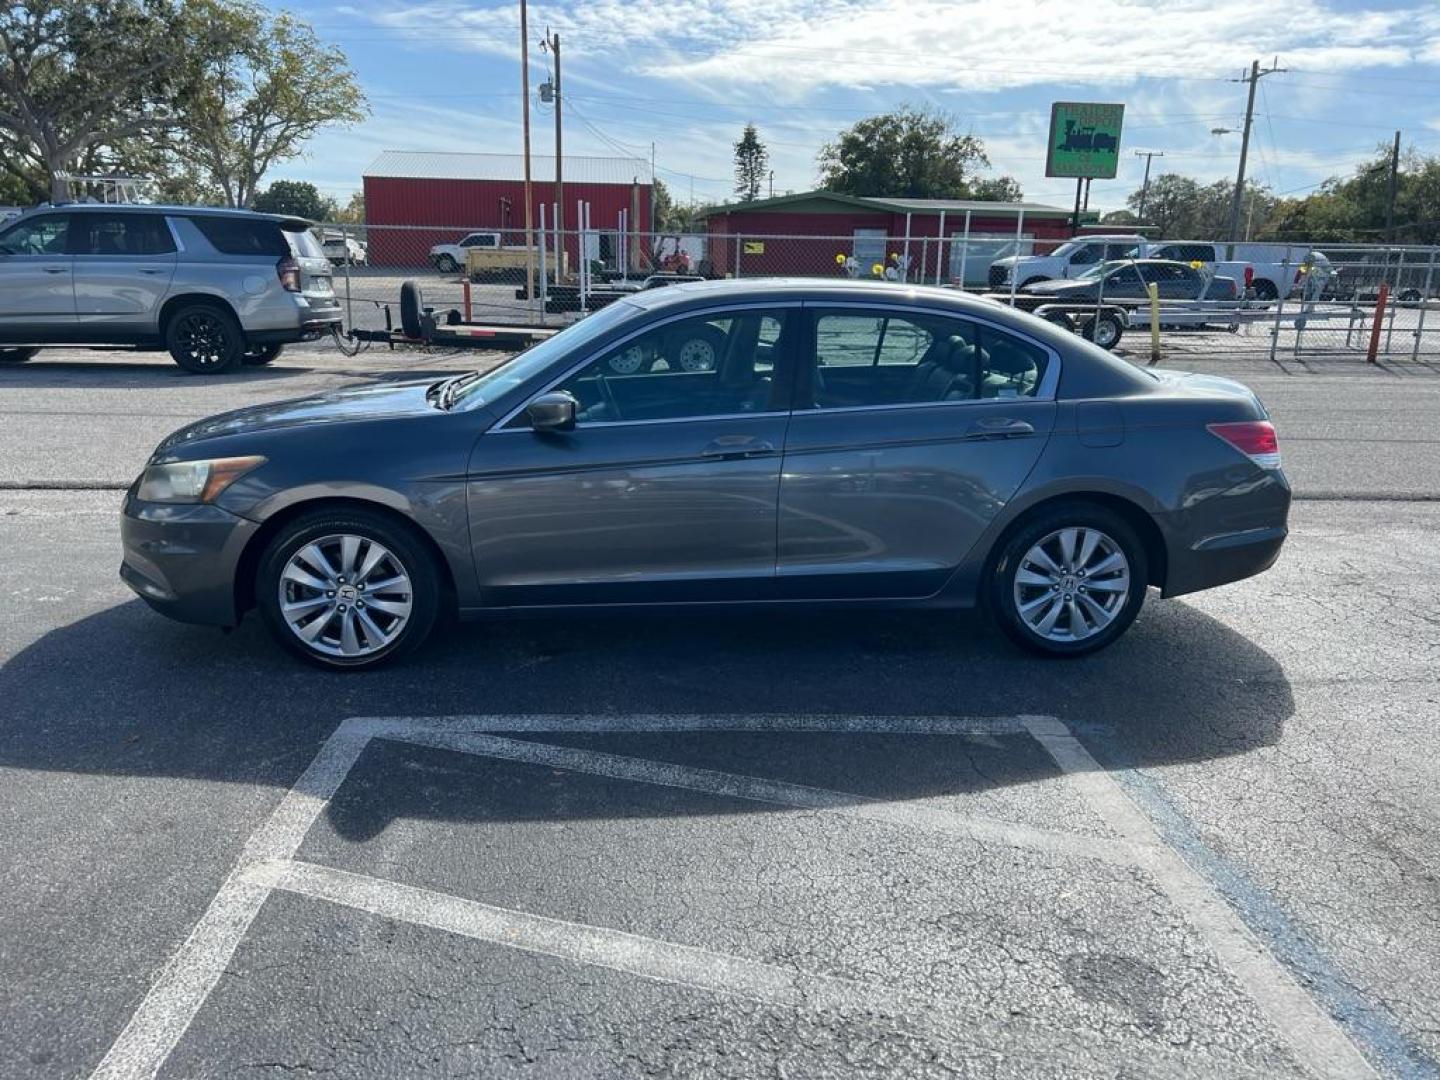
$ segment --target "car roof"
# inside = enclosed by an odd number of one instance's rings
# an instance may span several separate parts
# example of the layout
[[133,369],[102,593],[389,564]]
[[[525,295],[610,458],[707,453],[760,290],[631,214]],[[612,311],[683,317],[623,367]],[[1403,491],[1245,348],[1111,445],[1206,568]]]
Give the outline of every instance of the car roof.
[[206,207],[169,204],[64,202],[53,204],[43,204],[23,211],[20,216],[49,212],[114,213],[161,213],[186,216],[231,217],[272,221],[288,231],[299,231],[313,227],[314,223],[306,219],[291,215],[264,213],[244,208]]
[[625,297],[628,303],[652,312],[669,307],[698,306],[702,302],[737,303],[775,301],[799,301],[847,303],[862,302],[939,304],[988,315],[996,309],[993,303],[954,289],[866,279],[778,277],[773,278],[731,279],[685,282],[661,288],[640,291]]

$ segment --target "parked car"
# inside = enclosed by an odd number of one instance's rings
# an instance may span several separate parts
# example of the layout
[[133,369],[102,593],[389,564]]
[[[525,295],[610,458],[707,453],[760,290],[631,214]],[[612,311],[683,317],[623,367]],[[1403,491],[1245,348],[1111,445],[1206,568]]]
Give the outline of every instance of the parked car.
[[44,207],[25,213],[0,231],[0,361],[25,361],[43,346],[131,345],[140,348],[166,348],[180,366],[194,373],[212,374],[273,361],[286,343],[315,339],[340,324],[340,306],[333,291],[330,266],[305,220],[243,211],[137,205],[77,204]]
[[1013,283],[1021,288],[1044,281],[1078,277],[1104,262],[1132,256],[1146,243],[1145,237],[1136,234],[1118,234],[1079,237],[1060,245],[1047,255],[1014,255],[993,260],[990,264],[988,282],[991,289],[1009,288]]
[[368,251],[364,243],[351,237],[327,234],[321,244],[323,253],[334,267],[342,267],[348,263],[353,266],[365,266],[368,260]]
[[[365,668],[414,650],[447,613],[468,617],[617,608],[793,610],[798,607],[988,608],[1012,640],[1041,654],[1074,656],[1111,644],[1133,621],[1152,585],[1170,597],[1241,579],[1270,567],[1284,542],[1291,494],[1267,412],[1248,388],[1223,378],[1143,371],[1040,319],[945,289],[865,282],[732,280],[648,290],[617,301],[492,370],[352,389],[230,412],[185,427],[161,442],[123,501],[121,577],[156,610],[185,621],[230,627],[254,607],[283,647],[327,668]],[[674,364],[629,376],[612,374],[611,356],[700,324],[721,334],[720,362],[705,372]]]
[[503,246],[501,233],[492,231],[482,231],[468,233],[456,242],[433,245],[429,251],[429,262],[442,273],[455,273],[465,266],[467,254],[471,248],[486,249],[499,249]]

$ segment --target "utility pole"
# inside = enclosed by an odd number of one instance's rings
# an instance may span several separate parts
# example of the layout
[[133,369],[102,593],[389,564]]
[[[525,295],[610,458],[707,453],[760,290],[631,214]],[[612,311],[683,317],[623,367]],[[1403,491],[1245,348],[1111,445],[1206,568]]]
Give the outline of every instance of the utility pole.
[[1278,68],[1278,56],[1269,69],[1260,69],[1258,60],[1253,61],[1249,74],[1236,81],[1249,83],[1247,104],[1242,136],[1242,143],[1236,184],[1232,202],[1229,223],[1229,244],[1227,248],[1227,259],[1234,259],[1234,244],[1239,237],[1240,220],[1249,142],[1252,128],[1256,89],[1260,78],[1287,70]]
[[[555,204],[555,228],[561,237],[560,244],[564,243],[564,210],[565,204],[563,175],[562,132],[561,56],[560,37],[558,32],[552,33],[547,29],[547,36],[542,39],[541,48],[552,53],[554,60],[554,72],[551,88],[551,92],[554,108],[555,134],[555,150],[554,154],[555,172],[554,188]],[[557,253],[557,273],[563,258]]]
[[1401,131],[1396,131],[1393,144],[1391,157],[1385,226],[1385,236],[1387,244],[1393,242],[1394,232],[1394,215],[1398,183],[1398,172],[1401,138]]
[[1141,224],[1144,222],[1145,209],[1148,193],[1148,185],[1152,159],[1156,157],[1163,157],[1165,153],[1154,151],[1134,151],[1136,157],[1145,157],[1146,163],[1137,216]]
[[529,82],[528,69],[528,28],[526,0],[520,0],[520,32],[521,54],[524,200],[524,216],[527,256],[526,300],[533,298],[535,279],[534,254],[532,177],[531,166]]

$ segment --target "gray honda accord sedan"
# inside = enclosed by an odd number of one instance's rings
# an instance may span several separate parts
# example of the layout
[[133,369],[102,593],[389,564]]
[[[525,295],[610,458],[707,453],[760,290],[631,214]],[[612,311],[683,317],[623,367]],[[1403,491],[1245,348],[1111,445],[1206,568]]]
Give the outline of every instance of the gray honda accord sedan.
[[417,648],[446,612],[464,617],[605,609],[865,606],[960,609],[982,606],[1018,645],[1045,655],[1082,655],[1111,643],[1133,622],[1150,586],[1169,598],[1264,571],[1280,553],[1291,495],[1268,414],[1248,388],[1223,378],[1143,371],[1040,319],[951,291],[855,281],[704,282],[641,293],[613,304],[488,372],[359,388],[220,414],[165,438],[125,496],[121,577],[156,610],[183,621],[230,627],[255,607],[280,643],[300,657],[334,669],[371,667]]

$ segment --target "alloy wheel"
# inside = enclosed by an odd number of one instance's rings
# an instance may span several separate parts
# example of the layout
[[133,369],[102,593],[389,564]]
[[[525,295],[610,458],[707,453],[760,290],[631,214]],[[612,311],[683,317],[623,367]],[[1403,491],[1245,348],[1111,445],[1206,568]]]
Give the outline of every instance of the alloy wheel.
[[304,544],[288,558],[279,581],[279,608],[287,627],[307,648],[326,655],[350,659],[371,656],[393,643],[410,620],[415,593],[407,570],[396,555],[373,538],[352,534],[330,534]]
[[1051,642],[1073,642],[1085,640],[1104,630],[1123,611],[1131,589],[1131,567],[1119,543],[1102,531],[1092,527],[1072,526],[1053,531],[1034,544],[1020,560],[1015,573],[1013,589],[1015,608],[1023,624],[1036,635]]
[[194,368],[198,370],[224,367],[229,353],[229,344],[226,325],[216,316],[203,312],[193,312],[182,317],[176,328],[176,340],[182,352],[189,357]]

